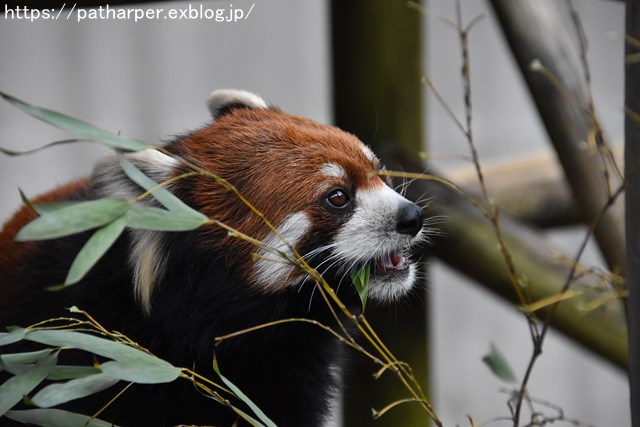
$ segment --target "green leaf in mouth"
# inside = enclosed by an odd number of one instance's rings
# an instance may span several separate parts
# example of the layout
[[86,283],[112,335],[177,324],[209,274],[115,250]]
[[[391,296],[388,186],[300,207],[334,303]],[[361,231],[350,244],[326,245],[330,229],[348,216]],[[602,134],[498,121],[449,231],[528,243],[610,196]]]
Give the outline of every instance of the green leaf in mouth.
[[362,305],[363,312],[364,312],[368,296],[369,288],[369,283],[371,267],[367,264],[351,272],[351,278],[354,285],[359,295]]

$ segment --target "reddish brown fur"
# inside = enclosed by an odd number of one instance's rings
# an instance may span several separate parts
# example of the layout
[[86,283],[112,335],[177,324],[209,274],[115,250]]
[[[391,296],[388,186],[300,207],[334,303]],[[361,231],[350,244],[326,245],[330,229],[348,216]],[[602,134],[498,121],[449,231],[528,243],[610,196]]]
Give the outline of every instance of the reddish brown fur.
[[[277,228],[290,214],[304,210],[318,229],[327,229],[322,223],[331,220],[317,203],[324,193],[336,186],[347,186],[340,179],[327,177],[321,172],[323,165],[333,162],[341,166],[349,177],[349,185],[363,190],[384,184],[375,173],[379,165],[370,161],[362,150],[362,143],[354,136],[334,127],[322,125],[308,119],[292,116],[272,108],[268,109],[238,109],[221,116],[211,125],[192,134],[169,150],[228,180]],[[260,218],[253,214],[231,193],[209,178],[197,177],[189,181],[184,181],[177,186],[186,186],[194,195],[194,201],[203,214],[229,225],[259,240],[265,239],[269,231]],[[224,239],[224,249],[235,255],[229,262],[250,265],[255,246],[240,239]]]

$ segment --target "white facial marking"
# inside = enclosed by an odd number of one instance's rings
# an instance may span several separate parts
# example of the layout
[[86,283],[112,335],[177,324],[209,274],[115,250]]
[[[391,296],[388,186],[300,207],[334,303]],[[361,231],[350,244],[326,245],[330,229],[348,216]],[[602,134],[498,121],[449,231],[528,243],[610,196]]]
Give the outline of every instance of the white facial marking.
[[311,223],[306,213],[302,212],[297,212],[287,217],[278,228],[279,236],[272,232],[262,241],[264,246],[257,252],[259,257],[254,266],[255,278],[256,283],[267,290],[277,291],[287,285],[286,280],[294,268],[281,254],[286,254],[291,260],[294,256],[291,250],[291,246],[295,248],[303,236],[307,234],[310,228]]
[[[392,256],[405,256],[410,245],[420,238],[400,233],[396,230],[398,213],[402,205],[410,202],[384,184],[373,189],[357,191],[355,198],[355,210],[352,216],[343,226],[334,239],[333,256],[342,260],[346,267],[350,269],[368,264],[372,269],[377,260]],[[369,283],[369,294],[372,299],[383,301],[393,300],[406,293],[413,285],[415,278],[415,265],[409,264],[406,271],[401,271],[385,275],[377,275],[372,270]]]
[[369,147],[365,145],[363,145],[362,148],[362,150],[365,155],[369,161],[373,163],[376,159],[377,161],[377,157]]
[[220,90],[216,90],[211,93],[208,100],[208,107],[211,113],[214,118],[227,106],[234,104],[238,104],[245,105],[251,108],[267,109],[267,103],[259,96],[253,93],[244,90],[226,89],[222,89]]
[[373,300],[382,302],[387,301],[395,301],[400,297],[408,293],[412,288],[417,276],[415,265],[410,265],[406,277],[401,280],[376,276],[371,276],[370,280],[369,295]]
[[405,245],[412,239],[407,236],[396,232],[396,217],[401,203],[409,201],[385,185],[369,190],[361,190],[356,193],[355,201],[356,207],[352,216],[342,228],[335,238],[336,246],[335,252],[346,259],[355,258],[364,260],[370,257],[372,253],[382,251],[386,248],[396,249]]
[[328,176],[338,178],[343,180],[347,180],[347,175],[344,169],[339,164],[331,162],[332,163],[327,163],[323,165],[322,169],[322,173]]

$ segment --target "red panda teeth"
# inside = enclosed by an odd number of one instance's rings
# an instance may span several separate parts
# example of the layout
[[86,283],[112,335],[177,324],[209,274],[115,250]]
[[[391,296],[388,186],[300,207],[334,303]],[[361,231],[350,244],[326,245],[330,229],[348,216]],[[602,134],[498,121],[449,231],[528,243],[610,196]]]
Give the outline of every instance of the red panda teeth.
[[408,268],[409,264],[409,260],[404,256],[400,254],[396,253],[392,253],[375,260],[374,265],[374,269],[375,273],[380,274],[386,274],[401,270]]

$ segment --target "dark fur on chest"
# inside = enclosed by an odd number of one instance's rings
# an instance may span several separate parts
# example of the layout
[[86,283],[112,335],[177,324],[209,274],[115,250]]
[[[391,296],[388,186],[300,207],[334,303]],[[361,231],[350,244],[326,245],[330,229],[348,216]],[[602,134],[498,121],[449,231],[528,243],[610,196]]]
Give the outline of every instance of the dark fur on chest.
[[[127,262],[128,236],[126,232],[81,283],[59,292],[45,291],[45,287],[62,282],[72,261],[89,234],[42,242],[25,263],[29,268],[20,269],[12,279],[14,292],[0,300],[0,324],[25,326],[48,318],[68,316],[65,307],[76,306],[88,312],[107,329],[122,332],[158,356],[177,366],[189,368],[219,383],[212,367],[214,351],[222,373],[239,387],[279,426],[319,426],[327,414],[330,398],[336,387],[335,366],[341,362],[339,343],[332,335],[309,323],[285,323],[226,340],[216,345],[215,337],[281,319],[310,318],[335,328],[336,324],[320,295],[312,296],[313,284],[309,282],[302,287],[273,294],[261,294],[247,287],[230,265],[233,261],[230,254],[207,252],[206,245],[194,244],[199,241],[198,231],[168,235],[166,250],[170,260],[165,275],[154,291],[151,312],[146,316],[136,303],[132,289],[132,276]],[[203,395],[188,381],[180,378],[173,383],[162,385],[134,385],[121,395],[99,418],[124,426],[158,426],[182,424],[207,425],[232,425],[237,416],[228,409]],[[65,408],[91,415],[111,399],[124,384],[119,384],[94,396],[71,403]],[[92,357],[83,355],[85,363],[92,364]],[[232,402],[244,409],[241,402]]]

